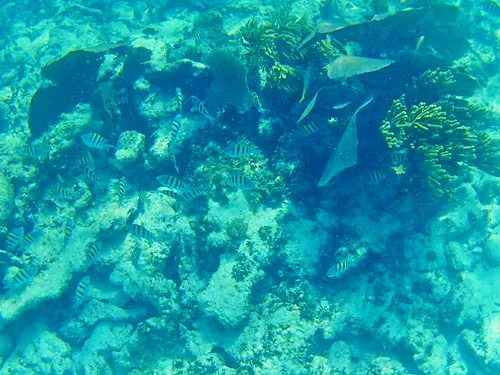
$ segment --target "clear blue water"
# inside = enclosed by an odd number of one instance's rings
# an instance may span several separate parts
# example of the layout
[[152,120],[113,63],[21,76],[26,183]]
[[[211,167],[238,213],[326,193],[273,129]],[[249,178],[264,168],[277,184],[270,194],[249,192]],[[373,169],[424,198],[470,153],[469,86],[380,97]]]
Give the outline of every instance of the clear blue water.
[[338,0],[281,2],[228,0],[140,1],[86,1],[78,2],[7,1],[1,4],[0,147],[0,374],[242,374],[464,375],[500,373],[500,237],[499,230],[500,146],[498,142],[500,7],[496,2]]

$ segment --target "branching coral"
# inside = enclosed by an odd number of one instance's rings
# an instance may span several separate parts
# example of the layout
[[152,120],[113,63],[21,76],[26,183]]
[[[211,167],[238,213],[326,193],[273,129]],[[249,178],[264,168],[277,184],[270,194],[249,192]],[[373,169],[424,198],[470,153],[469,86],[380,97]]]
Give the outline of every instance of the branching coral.
[[408,149],[410,158],[408,162],[409,174],[409,181],[418,184],[423,183],[433,195],[439,197],[451,195],[452,191],[450,183],[457,178],[465,175],[468,170],[472,167],[471,163],[476,157],[476,146],[479,140],[470,128],[461,124],[450,115],[443,111],[439,105],[433,104],[429,105],[422,103],[413,106],[408,110],[404,103],[404,96],[394,101],[380,129],[390,149]]

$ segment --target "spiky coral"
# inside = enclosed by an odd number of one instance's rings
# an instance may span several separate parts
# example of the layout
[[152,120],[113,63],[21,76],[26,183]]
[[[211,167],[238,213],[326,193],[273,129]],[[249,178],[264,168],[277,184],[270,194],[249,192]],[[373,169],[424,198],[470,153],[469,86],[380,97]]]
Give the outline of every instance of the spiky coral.
[[433,195],[439,197],[451,195],[452,191],[451,182],[464,175],[472,167],[472,163],[476,157],[476,151],[477,137],[469,127],[462,125],[450,115],[443,111],[441,107],[435,104],[428,105],[424,103],[415,104],[408,110],[404,102],[404,96],[394,101],[380,129],[389,148],[396,149],[408,148],[410,155],[408,164],[409,174],[409,181],[419,184],[423,183]]

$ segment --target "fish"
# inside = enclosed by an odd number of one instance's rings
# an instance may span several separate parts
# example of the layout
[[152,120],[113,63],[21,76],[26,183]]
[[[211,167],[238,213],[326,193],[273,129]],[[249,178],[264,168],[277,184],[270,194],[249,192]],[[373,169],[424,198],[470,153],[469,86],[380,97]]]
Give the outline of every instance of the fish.
[[186,185],[182,181],[175,177],[170,175],[161,175],[156,178],[159,183],[166,187],[175,191],[181,191],[185,189]]
[[70,218],[69,217],[66,221],[64,229],[64,246],[66,246],[68,244],[72,237],[74,228],[74,223],[72,219]]
[[95,133],[85,133],[80,136],[82,140],[85,145],[91,148],[102,150],[106,150],[110,148],[116,148],[108,143],[106,139],[99,134]]
[[479,222],[479,218],[471,211],[468,211],[467,214],[467,222],[472,230],[476,231],[478,227]]
[[182,194],[178,192],[165,187],[161,187],[156,190],[158,190],[165,194],[168,197],[172,199],[176,199]]
[[127,179],[123,176],[122,176],[119,181],[118,192],[118,198],[119,202],[121,202],[126,193],[127,189]]
[[407,149],[404,149],[400,150],[396,150],[391,152],[390,155],[390,159],[392,164],[395,165],[400,165],[404,163],[408,160],[408,151]]
[[24,148],[24,154],[26,157],[35,159],[39,161],[39,160],[44,159],[47,155],[48,150],[45,148],[41,148],[30,144]]
[[215,123],[215,118],[211,117],[208,111],[203,104],[200,99],[199,99],[195,96],[191,96],[191,100],[193,104],[193,106],[191,110],[193,111],[193,110],[201,114],[212,123]]
[[31,246],[36,240],[36,236],[34,235],[34,231],[31,232],[26,234],[25,234],[22,240],[22,247],[25,248]]
[[332,107],[333,110],[340,110],[346,107],[351,104],[351,101],[347,101],[349,102],[345,102],[337,104]]
[[306,70],[304,76],[304,80],[301,98],[300,99],[298,103],[300,104],[305,100],[307,95],[307,91],[309,87],[310,80],[313,68],[313,63],[309,62],[306,68]]
[[177,114],[174,118],[172,122],[171,130],[170,135],[172,143],[173,142],[175,142],[181,128],[181,124],[182,118],[180,114]]
[[329,278],[339,277],[340,275],[348,269],[348,262],[346,261],[342,261],[336,264],[335,264],[327,270],[326,275]]
[[137,211],[137,215],[141,214],[145,212],[145,194],[144,192],[140,192],[138,196]]
[[327,72],[328,78],[332,79],[339,80],[363,74],[380,70],[394,63],[396,61],[394,60],[370,58],[355,56],[348,56],[340,55],[327,65]]
[[64,199],[75,199],[74,192],[60,186],[57,186],[56,188],[56,192],[58,196]]
[[35,276],[38,272],[38,268],[34,267],[28,267],[19,270],[14,277],[8,284],[3,287],[4,290],[7,290],[15,288],[26,284],[32,281]]
[[138,246],[134,248],[131,254],[130,259],[134,267],[134,268],[138,268],[139,263],[141,254],[141,248]]
[[199,187],[195,187],[190,189],[184,190],[180,193],[180,196],[186,201],[190,201],[200,196],[205,195],[205,190]]
[[245,190],[252,190],[256,188],[256,184],[251,180],[245,176],[240,174],[235,174],[228,177],[227,182],[230,186]]
[[419,52],[424,42],[425,38],[426,37],[422,35],[422,36],[419,37],[416,43],[416,48],[415,46],[414,52]]
[[86,177],[92,181],[97,182],[98,182],[98,180],[97,176],[93,170],[88,166],[85,166],[84,169],[84,173]]
[[88,248],[85,254],[86,258],[86,263],[87,267],[90,267],[95,260],[99,254],[102,248],[102,241],[98,241],[90,246],[89,250]]
[[328,86],[324,86],[318,89],[318,90],[301,115],[297,122],[297,124],[301,122],[305,117],[307,117],[314,107],[317,99],[318,95],[323,88],[327,87]]
[[204,35],[202,31],[198,29],[195,34],[195,38],[194,36],[195,41],[195,45],[198,46],[200,45],[204,37]]
[[261,104],[261,102],[259,96],[256,92],[251,92],[253,103],[255,107],[260,114],[264,114],[264,110]]
[[382,172],[378,170],[371,172],[367,177],[367,182],[370,184],[376,184],[380,182],[382,180],[386,178],[386,175]]
[[499,17],[500,17],[500,5],[495,1],[490,1],[485,1],[481,2],[481,6],[484,11],[489,14],[492,15]]
[[238,158],[241,157],[245,157],[253,155],[260,152],[257,148],[251,145],[246,144],[242,143],[238,143],[230,145],[223,150],[224,153],[230,157]]
[[126,228],[128,232],[136,237],[150,241],[154,240],[154,236],[153,233],[146,229],[144,226],[136,224],[131,224],[126,226]]
[[81,157],[77,160],[77,165],[82,168],[83,168],[86,166],[93,167],[94,165],[94,160],[90,152],[87,151],[86,154]]
[[75,293],[73,305],[72,304],[71,309],[76,309],[82,305],[84,301],[87,297],[90,285],[90,277],[88,276],[84,276],[78,284]]
[[9,251],[13,251],[17,249],[17,247],[21,245],[23,240],[24,234],[24,228],[22,227],[18,227],[11,230],[7,233],[7,236],[5,242],[6,249]]
[[175,97],[179,113],[182,114],[184,99],[181,89],[178,87],[176,87],[175,92]]
[[311,121],[301,125],[303,131],[306,135],[310,135],[316,133],[319,129],[319,128],[315,122]]

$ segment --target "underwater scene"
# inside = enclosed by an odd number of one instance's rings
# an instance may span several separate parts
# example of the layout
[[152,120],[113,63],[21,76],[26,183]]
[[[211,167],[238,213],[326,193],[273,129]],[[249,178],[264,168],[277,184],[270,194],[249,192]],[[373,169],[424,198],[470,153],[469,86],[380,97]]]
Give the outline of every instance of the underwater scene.
[[0,375],[168,374],[172,375],[499,375],[500,367],[500,0],[80,0],[3,0],[0,11]]

